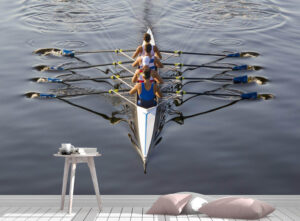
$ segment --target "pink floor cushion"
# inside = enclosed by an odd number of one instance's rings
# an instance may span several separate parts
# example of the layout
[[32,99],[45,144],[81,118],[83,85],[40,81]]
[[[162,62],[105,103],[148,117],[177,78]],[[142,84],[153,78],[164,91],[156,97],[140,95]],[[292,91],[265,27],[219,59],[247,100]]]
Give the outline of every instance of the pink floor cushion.
[[199,209],[204,205],[213,200],[213,198],[212,197],[197,193],[193,192],[178,192],[181,194],[190,194],[192,195],[189,201],[185,206],[182,211],[181,214],[200,214]]
[[202,206],[199,210],[199,212],[203,213],[211,217],[221,218],[242,219],[257,219],[262,218],[273,212],[275,209],[267,203],[257,200],[249,198],[233,197],[226,197],[208,203]]
[[170,194],[166,195],[160,196],[152,206],[147,212],[147,214],[154,214],[173,215],[179,215],[186,204],[187,204],[191,197],[191,194]]

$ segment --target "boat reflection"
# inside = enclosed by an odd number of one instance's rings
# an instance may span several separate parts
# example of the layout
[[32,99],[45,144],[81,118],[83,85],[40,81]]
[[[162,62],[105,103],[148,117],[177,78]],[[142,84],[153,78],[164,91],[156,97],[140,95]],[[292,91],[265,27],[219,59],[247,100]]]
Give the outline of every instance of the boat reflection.
[[[133,148],[135,149],[142,162],[144,174],[147,172],[147,165],[151,160],[151,156],[155,146],[156,148],[163,137],[163,129],[165,125],[171,122],[175,122],[180,125],[184,124],[185,120],[196,117],[216,111],[220,110],[235,104],[240,101],[240,99],[232,101],[224,105],[219,106],[208,110],[193,114],[189,115],[184,115],[183,113],[176,110],[176,107],[182,105],[187,101],[197,96],[192,96],[184,100],[177,99],[171,100],[160,105],[157,111],[157,120],[155,123],[155,132],[153,136],[152,145],[149,150],[149,154],[145,162],[143,155],[139,146],[139,142],[137,134],[138,126],[135,118],[136,114],[133,112],[137,110],[132,106],[123,102],[115,102],[115,97],[112,97],[109,99],[114,106],[121,106],[123,111],[114,111],[109,115],[85,106],[77,104],[66,97],[57,97],[55,98],[65,103],[74,107],[79,108],[83,110],[96,115],[106,120],[111,124],[115,125],[121,123],[125,123],[128,127],[129,131],[128,136]],[[63,89],[65,95],[69,87]],[[78,87],[76,91],[80,91]],[[214,91],[220,89],[220,88],[213,90]],[[171,117],[175,115],[175,117]]]

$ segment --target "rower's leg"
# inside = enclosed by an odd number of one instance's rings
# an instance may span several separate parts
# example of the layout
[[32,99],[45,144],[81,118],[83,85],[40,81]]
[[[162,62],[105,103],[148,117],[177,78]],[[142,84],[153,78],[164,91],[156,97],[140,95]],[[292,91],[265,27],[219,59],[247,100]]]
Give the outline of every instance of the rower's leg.
[[101,201],[99,188],[98,183],[96,171],[94,162],[94,158],[93,157],[89,157],[88,160],[88,164],[90,171],[93,183],[96,196],[98,204],[99,211],[101,211]]

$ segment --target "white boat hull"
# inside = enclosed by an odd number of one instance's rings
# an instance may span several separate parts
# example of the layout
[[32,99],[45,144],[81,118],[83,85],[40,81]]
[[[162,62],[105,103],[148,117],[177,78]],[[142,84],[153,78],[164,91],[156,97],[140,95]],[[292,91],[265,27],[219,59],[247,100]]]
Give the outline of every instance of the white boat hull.
[[155,125],[156,116],[157,106],[150,108],[147,109],[142,107],[137,106],[137,114],[138,128],[139,140],[141,151],[145,162],[147,157],[147,156],[152,143],[153,136]]

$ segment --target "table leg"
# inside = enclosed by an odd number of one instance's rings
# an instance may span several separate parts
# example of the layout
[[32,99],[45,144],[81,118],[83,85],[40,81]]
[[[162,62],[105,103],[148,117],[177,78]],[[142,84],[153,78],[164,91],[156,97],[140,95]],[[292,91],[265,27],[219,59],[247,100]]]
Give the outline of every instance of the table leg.
[[72,162],[71,173],[70,182],[69,197],[69,214],[71,214],[72,210],[73,195],[74,189],[75,176],[76,168],[76,159],[72,158]]
[[63,179],[62,191],[61,200],[61,210],[65,209],[64,208],[64,206],[66,191],[67,183],[68,179],[69,167],[69,159],[67,158],[65,158],[64,172]]
[[101,201],[99,188],[98,183],[96,171],[93,157],[89,157],[88,160],[88,164],[90,171],[93,183],[96,196],[98,204],[98,207],[101,212]]

